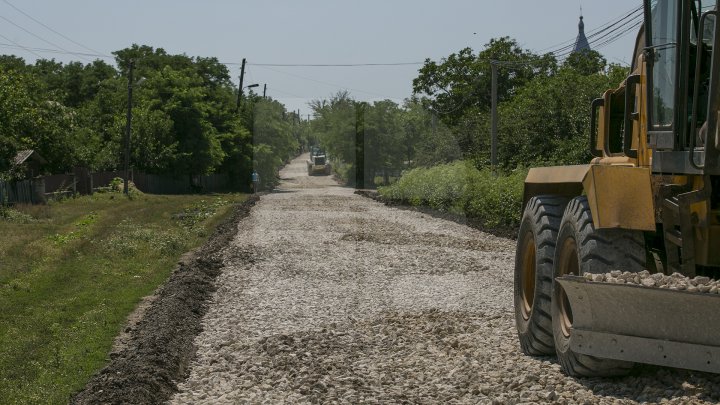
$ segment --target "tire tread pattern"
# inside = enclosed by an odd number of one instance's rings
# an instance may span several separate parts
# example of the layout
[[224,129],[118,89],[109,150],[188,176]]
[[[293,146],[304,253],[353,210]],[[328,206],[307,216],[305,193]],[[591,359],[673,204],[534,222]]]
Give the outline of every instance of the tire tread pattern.
[[[578,244],[580,273],[603,273],[615,270],[638,272],[645,269],[645,252],[643,232],[618,229],[595,229],[592,220],[590,209],[586,197],[577,197],[570,201],[566,209],[559,231],[559,237],[564,238],[567,232],[572,232]],[[633,367],[633,363],[629,362],[599,358],[573,352],[566,343],[567,338],[561,333],[559,318],[553,324],[553,330],[556,338],[555,343],[558,359],[564,371],[571,376],[582,377],[604,377],[624,375]],[[552,304],[552,313],[554,317],[557,310],[556,303]],[[564,229],[572,226],[572,231]]]
[[[550,301],[552,292],[554,255],[556,244],[557,234],[564,210],[568,200],[564,197],[547,195],[533,197],[527,204],[521,224],[515,263],[515,314],[519,340],[522,351],[528,355],[551,355],[555,353],[550,312]],[[523,319],[521,307],[522,301],[520,286],[522,263],[522,244],[526,232],[533,232],[533,241],[536,247],[536,260],[535,291],[532,309],[528,320]]]

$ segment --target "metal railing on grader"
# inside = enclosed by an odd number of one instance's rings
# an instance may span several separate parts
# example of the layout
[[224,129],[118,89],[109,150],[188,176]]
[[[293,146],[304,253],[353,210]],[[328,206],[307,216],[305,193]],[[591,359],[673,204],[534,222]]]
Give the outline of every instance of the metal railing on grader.
[[720,373],[720,298],[717,280],[720,275],[720,56],[720,24],[716,24],[720,3],[683,0],[644,0],[644,22],[637,37],[630,76],[616,89],[609,90],[591,104],[590,148],[595,158],[587,165],[535,168],[528,173],[524,190],[524,211],[517,244],[514,287],[516,324],[521,348],[527,355],[557,355],[564,372],[576,376],[609,376],[627,373],[635,362]]

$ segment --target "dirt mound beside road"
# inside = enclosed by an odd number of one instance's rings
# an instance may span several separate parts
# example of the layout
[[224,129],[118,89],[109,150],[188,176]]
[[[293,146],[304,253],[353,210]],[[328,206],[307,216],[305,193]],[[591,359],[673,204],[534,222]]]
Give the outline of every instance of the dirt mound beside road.
[[251,208],[258,200],[258,196],[253,196],[236,208],[234,213],[217,228],[206,244],[183,259],[166,283],[158,289],[145,308],[141,308],[139,319],[131,320],[110,356],[111,362],[93,377],[84,388],[71,399],[71,404],[128,403],[164,403],[176,390],[176,383],[186,377],[189,364],[195,353],[193,341],[201,329],[201,320],[207,309],[207,301],[215,289],[214,280],[220,273],[223,265],[221,253],[238,231],[238,223],[249,214]]

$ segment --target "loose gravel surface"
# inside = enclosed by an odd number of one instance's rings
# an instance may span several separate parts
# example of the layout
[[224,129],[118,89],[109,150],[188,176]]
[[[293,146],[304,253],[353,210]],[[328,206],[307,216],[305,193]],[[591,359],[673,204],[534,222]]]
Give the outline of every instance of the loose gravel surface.
[[577,379],[564,376],[554,358],[525,356],[519,351],[513,317],[512,282],[515,242],[418,212],[390,208],[336,185],[329,177],[307,177],[303,156],[282,170],[283,183],[277,191],[264,196],[240,224],[240,231],[225,251],[223,272],[216,278],[216,289],[202,321],[203,331],[194,339],[198,350],[187,380],[178,384],[179,392],[169,401],[173,404],[265,403],[609,403],[665,402],[670,403],[713,403],[720,398],[720,378],[715,375],[648,366],[637,367],[631,376],[618,379]]

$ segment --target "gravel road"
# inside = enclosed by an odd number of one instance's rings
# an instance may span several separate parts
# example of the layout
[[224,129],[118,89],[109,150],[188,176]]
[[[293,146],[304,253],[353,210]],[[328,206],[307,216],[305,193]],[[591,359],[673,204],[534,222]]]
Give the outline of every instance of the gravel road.
[[512,279],[515,241],[496,237],[459,224],[416,212],[390,208],[338,186],[328,177],[307,177],[304,155],[281,171],[282,185],[274,192],[264,196],[243,221],[239,232],[224,253],[224,268],[216,280],[217,287],[202,322],[203,331],[196,337],[197,354],[187,380],[179,384],[179,392],[169,401],[173,404],[268,403],[633,403],[645,402],[714,403],[720,398],[720,378],[714,375],[647,366],[637,368],[631,376],[620,379],[577,379],[564,376],[554,358],[522,356],[517,341],[513,318]]

